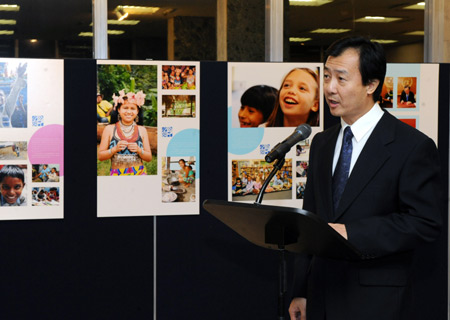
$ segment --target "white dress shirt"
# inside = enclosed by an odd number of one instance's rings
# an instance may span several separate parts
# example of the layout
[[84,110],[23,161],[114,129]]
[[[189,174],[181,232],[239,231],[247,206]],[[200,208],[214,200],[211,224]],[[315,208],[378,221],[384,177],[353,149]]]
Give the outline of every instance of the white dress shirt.
[[[349,176],[361,152],[379,120],[380,120],[384,113],[384,112],[376,102],[371,110],[365,114],[354,123],[350,126],[353,134],[352,143],[353,148],[349,174]],[[333,161],[333,174],[339,158],[342,144],[343,136],[343,132],[345,128],[349,126],[341,117],[341,129],[336,143]]]

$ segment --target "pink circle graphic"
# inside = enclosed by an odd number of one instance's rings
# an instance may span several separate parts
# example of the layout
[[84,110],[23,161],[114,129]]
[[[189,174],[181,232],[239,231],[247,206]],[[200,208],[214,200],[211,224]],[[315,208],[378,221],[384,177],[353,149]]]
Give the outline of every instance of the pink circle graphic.
[[55,124],[56,125],[48,125],[38,130],[33,134],[28,143],[28,156],[31,164],[60,164],[60,176],[64,176],[64,126]]

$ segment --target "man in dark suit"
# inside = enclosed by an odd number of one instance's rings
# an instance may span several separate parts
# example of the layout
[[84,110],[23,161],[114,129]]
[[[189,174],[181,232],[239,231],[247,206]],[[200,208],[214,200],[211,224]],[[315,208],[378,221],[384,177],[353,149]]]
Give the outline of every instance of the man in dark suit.
[[411,90],[410,86],[409,85],[405,85],[404,88],[405,89],[401,92],[400,103],[413,104],[416,102],[415,99],[414,94]]
[[437,150],[433,141],[417,130],[405,124],[380,108],[376,102],[381,91],[386,71],[386,60],[381,45],[360,37],[351,37],[337,41],[327,51],[324,73],[324,94],[332,115],[340,117],[341,123],[315,136],[310,149],[310,163],[303,208],[317,214],[364,255],[362,261],[350,261],[302,256],[297,260],[293,299],[289,309],[291,320],[394,320],[407,319],[407,312],[411,308],[412,292],[410,277],[414,250],[418,245],[435,240],[440,233],[441,215],[439,202],[440,184],[440,173]]

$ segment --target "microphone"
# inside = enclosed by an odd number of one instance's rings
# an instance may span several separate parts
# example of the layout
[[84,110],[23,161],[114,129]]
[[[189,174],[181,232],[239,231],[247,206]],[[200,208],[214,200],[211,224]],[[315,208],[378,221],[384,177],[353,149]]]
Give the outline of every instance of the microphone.
[[310,135],[312,130],[309,124],[300,124],[295,130],[292,134],[283,141],[275,146],[265,157],[266,162],[270,163],[285,156],[286,153],[290,150],[292,146],[301,141],[307,139]]

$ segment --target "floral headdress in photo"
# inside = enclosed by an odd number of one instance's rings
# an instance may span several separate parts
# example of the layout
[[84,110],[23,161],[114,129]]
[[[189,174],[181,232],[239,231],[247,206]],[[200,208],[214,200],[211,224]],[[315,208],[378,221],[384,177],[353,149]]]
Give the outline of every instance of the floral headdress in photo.
[[143,104],[144,106],[146,94],[144,94],[142,90],[136,93],[132,92],[128,92],[126,95],[124,89],[120,91],[119,92],[119,96],[116,96],[114,92],[113,97],[114,104],[116,107],[118,103],[119,103],[123,104],[126,99],[129,103],[137,104],[136,105],[140,108]]

